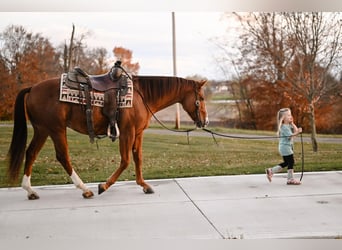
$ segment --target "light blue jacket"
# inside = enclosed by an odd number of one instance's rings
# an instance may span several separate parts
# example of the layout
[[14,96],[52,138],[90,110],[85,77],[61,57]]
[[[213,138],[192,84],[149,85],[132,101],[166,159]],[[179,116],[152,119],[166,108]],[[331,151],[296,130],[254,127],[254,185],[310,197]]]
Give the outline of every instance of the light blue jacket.
[[292,125],[288,124],[282,124],[280,130],[279,137],[280,135],[279,144],[279,153],[283,156],[287,156],[293,154],[293,137],[291,137],[293,134],[293,129]]

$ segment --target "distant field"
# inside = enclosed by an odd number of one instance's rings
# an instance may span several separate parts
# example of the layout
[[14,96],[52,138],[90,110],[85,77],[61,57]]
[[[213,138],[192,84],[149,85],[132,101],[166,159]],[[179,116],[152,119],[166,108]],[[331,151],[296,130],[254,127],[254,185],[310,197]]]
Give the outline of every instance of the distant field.
[[[162,133],[146,133],[144,138],[143,151],[144,161],[143,170],[145,179],[155,179],[183,177],[223,175],[250,174],[264,173],[264,169],[279,163],[281,159],[277,152],[277,140],[249,140],[229,139],[216,137],[218,146],[211,137],[196,136],[191,132],[189,143],[185,134],[163,134],[164,129],[159,131]],[[112,143],[108,138],[98,141],[98,150],[96,144],[90,144],[88,136],[82,135],[68,129],[68,139],[71,159],[74,167],[84,182],[104,182],[118,166],[120,158],[118,150],[118,142]],[[32,185],[61,184],[72,183],[63,168],[55,159],[55,154],[51,140],[49,139],[40,154],[33,168]],[[319,143],[319,153],[312,152],[310,143],[304,142],[305,160],[305,171],[319,171],[342,170],[342,143]],[[12,126],[0,126],[0,187],[7,187],[6,168],[5,160],[10,142],[12,130]],[[297,164],[295,168],[297,172],[301,172],[301,144],[297,142],[295,146],[295,157]],[[130,167],[124,172],[119,180],[135,180],[134,168],[132,162]],[[229,130],[230,132],[246,134],[256,132],[254,131]],[[224,133],[228,131],[222,128],[216,130]],[[32,129],[29,128],[29,139],[32,135]],[[274,133],[266,133],[266,135],[274,135]]]

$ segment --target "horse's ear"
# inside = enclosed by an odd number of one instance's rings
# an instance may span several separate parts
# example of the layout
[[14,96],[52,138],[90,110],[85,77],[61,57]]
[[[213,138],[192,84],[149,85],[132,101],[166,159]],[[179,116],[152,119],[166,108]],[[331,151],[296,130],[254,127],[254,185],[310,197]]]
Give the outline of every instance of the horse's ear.
[[203,80],[199,81],[200,88],[201,87],[203,87],[207,82],[207,80]]

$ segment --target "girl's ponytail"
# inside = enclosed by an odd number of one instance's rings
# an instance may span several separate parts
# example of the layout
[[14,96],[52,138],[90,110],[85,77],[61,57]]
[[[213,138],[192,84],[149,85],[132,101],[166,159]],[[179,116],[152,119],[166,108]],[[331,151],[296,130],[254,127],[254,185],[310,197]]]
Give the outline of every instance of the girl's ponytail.
[[277,114],[277,136],[280,136],[280,131],[282,123],[283,114],[286,112],[291,111],[289,108],[283,108],[279,110]]

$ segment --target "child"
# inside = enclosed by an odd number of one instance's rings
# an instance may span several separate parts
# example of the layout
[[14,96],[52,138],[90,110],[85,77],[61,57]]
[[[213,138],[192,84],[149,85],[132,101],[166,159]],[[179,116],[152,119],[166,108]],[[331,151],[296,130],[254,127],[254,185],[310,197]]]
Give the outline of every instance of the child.
[[288,108],[284,108],[279,110],[277,115],[278,129],[277,133],[279,137],[279,151],[282,157],[284,162],[271,168],[266,169],[267,180],[268,179],[270,183],[274,173],[281,172],[283,168],[288,167],[287,184],[290,185],[299,185],[302,183],[293,177],[294,170],[293,169],[294,164],[293,147],[293,137],[301,133],[303,128],[297,128],[293,121],[293,118],[291,114],[291,110]]

